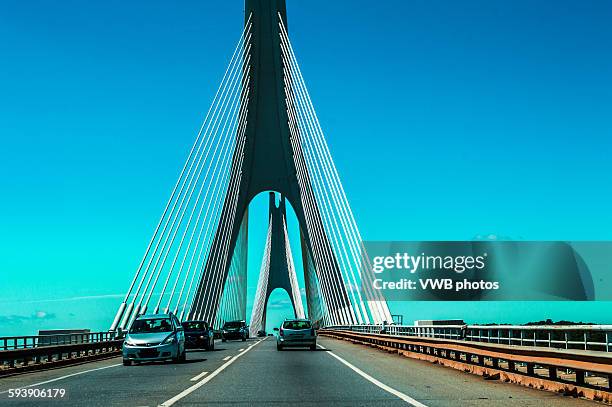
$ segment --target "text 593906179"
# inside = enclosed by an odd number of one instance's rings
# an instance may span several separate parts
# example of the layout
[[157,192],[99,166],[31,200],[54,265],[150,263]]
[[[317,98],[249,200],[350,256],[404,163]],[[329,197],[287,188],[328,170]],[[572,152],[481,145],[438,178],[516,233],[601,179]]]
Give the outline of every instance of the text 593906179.
[[18,388],[16,389],[9,389],[7,393],[8,398],[37,399],[61,399],[67,396],[66,390],[62,388]]

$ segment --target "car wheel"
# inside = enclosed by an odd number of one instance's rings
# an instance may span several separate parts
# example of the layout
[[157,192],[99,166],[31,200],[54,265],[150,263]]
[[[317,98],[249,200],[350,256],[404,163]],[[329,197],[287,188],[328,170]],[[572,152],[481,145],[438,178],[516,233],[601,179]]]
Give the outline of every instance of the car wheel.
[[277,351],[282,351],[282,346],[278,344],[277,345]]
[[226,342],[227,339],[226,338],[222,338],[222,342]]
[[130,360],[126,359],[123,359],[123,365],[126,366],[131,366],[131,364],[132,364]]
[[316,344],[312,344],[314,345],[310,345],[310,347],[309,347],[311,351],[315,351],[316,349]]

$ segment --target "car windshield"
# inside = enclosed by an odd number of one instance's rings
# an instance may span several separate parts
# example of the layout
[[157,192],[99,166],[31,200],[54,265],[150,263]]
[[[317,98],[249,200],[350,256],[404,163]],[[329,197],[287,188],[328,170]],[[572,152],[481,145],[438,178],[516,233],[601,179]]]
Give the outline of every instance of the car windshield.
[[293,330],[310,329],[311,325],[310,321],[285,321],[283,325],[283,328]]
[[206,322],[203,322],[194,321],[190,322],[185,322],[182,324],[185,330],[185,331],[189,331],[206,330],[207,326]]
[[164,332],[168,332],[173,330],[171,322],[169,318],[159,318],[157,319],[137,319],[133,324],[130,330],[130,333],[149,333]]
[[229,329],[239,328],[244,324],[241,322],[227,322],[226,324],[225,322],[224,328],[226,329],[230,328]]

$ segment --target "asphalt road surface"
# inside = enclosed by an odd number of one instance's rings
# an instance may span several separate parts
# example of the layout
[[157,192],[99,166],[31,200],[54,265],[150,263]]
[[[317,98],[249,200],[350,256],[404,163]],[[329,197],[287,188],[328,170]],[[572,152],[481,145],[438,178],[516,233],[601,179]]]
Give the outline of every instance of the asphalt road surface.
[[[565,397],[557,394],[494,381],[485,381],[480,377],[421,361],[414,360],[362,346],[327,338],[319,338],[320,347],[316,352],[302,349],[277,351],[273,336],[262,340],[217,342],[215,352],[193,351],[188,353],[187,362],[182,364],[152,363],[126,367],[122,366],[120,357],[74,366],[19,375],[0,379],[0,405],[31,406],[163,406],[230,405],[313,406],[326,405],[349,406],[390,406],[411,405],[419,407],[454,406],[597,406],[593,402]],[[65,397],[56,399],[11,399],[7,390],[25,387],[43,389],[65,389]]]

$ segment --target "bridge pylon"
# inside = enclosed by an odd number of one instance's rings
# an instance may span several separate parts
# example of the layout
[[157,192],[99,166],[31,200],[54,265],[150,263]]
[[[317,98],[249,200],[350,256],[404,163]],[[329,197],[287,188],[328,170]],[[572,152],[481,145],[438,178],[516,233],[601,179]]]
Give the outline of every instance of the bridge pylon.
[[[238,184],[235,200],[226,200],[221,219],[241,219],[252,199],[260,193],[271,190],[279,193],[289,201],[296,214],[305,243],[307,256],[314,258],[316,249],[318,257],[324,258],[327,270],[317,276],[329,290],[330,300],[326,307],[337,322],[357,322],[333,250],[326,235],[318,206],[309,182],[305,182],[306,188],[301,189],[297,177],[296,160],[303,163],[305,159],[300,151],[294,151],[291,141],[290,120],[285,90],[286,82],[286,67],[283,63],[279,19],[286,27],[287,21],[285,0],[245,0],[245,24],[250,25],[251,46],[250,55],[252,73],[243,92],[248,92],[246,134],[243,152],[236,149],[234,157],[243,156],[241,163],[234,162],[235,183],[230,179],[230,184]],[[205,277],[197,289],[190,318],[214,319],[220,299],[221,291],[210,288]],[[229,252],[233,253],[241,222],[220,223],[212,248],[213,254],[225,245],[229,245]],[[228,257],[220,261],[209,260],[204,271],[204,276],[213,275],[219,268],[226,274],[232,259]],[[307,215],[303,203],[306,199],[310,204],[310,229],[307,225]],[[315,238],[317,247],[312,249]]]
[[269,224],[256,293],[250,320],[250,332],[254,337],[261,330],[265,330],[266,326],[267,305],[271,293],[276,289],[284,289],[290,298],[295,318],[305,318],[305,312],[299,287],[288,235],[286,215],[286,199],[281,195],[277,207],[275,192],[269,192]]
[[152,312],[173,311],[182,318],[217,322],[226,315],[246,319],[246,275],[247,209],[252,199],[263,191],[275,191],[291,204],[299,224],[308,311],[309,317],[324,325],[339,325],[391,321],[391,316],[385,300],[380,295],[360,288],[360,268],[368,262],[354,217],[310,98],[287,31],[287,16],[285,0],[245,0],[244,28],[221,84],[133,280],[110,329],[128,326],[134,318],[148,310],[150,302],[157,302]]

